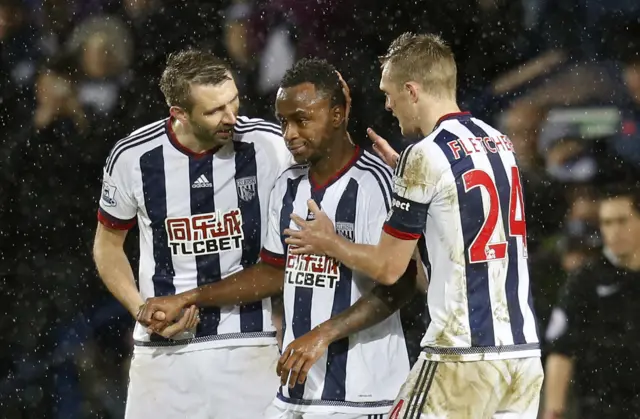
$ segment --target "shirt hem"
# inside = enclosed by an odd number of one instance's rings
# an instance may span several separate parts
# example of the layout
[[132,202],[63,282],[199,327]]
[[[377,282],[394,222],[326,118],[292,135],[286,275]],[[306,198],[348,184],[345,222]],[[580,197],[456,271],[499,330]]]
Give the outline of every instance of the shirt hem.
[[455,348],[424,347],[419,356],[420,359],[437,362],[470,362],[500,360],[539,357],[541,356],[541,351],[538,344],[526,344],[522,345],[513,345],[501,347]]
[[257,333],[218,335],[214,335],[185,340],[156,342],[148,341],[134,340],[134,354],[166,354],[170,353],[174,354],[218,348],[229,347],[240,347],[277,345],[277,341],[275,337],[275,332],[261,332]]
[[[292,412],[301,413],[332,413],[355,414],[368,415],[389,413],[393,406],[394,400],[373,401],[361,402],[317,400],[297,399],[288,398],[280,394],[278,394],[272,403],[281,409]],[[375,404],[375,406],[370,405]]]

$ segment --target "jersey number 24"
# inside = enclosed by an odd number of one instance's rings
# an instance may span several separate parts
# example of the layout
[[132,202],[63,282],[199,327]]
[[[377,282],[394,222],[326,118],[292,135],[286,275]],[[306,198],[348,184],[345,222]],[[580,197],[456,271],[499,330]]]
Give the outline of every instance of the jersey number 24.
[[[477,187],[483,188],[488,193],[489,201],[489,208],[487,216],[480,230],[472,242],[469,251],[469,263],[477,263],[506,258],[508,242],[504,241],[489,243],[500,217],[501,210],[498,192],[495,182],[487,172],[479,169],[475,169],[467,172],[462,176],[466,192]],[[518,167],[513,166],[511,170],[511,182],[509,202],[509,208],[502,208],[502,211],[508,211],[508,224],[505,228],[507,234],[512,237],[520,237],[523,242],[523,252],[525,259],[527,255],[526,225],[525,220],[523,196]]]

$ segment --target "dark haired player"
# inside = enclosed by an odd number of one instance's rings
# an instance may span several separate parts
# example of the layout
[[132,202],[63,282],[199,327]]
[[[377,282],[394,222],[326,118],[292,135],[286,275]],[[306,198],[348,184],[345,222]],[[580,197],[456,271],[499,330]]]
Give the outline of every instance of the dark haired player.
[[[310,221],[296,212],[293,216],[298,227],[287,231],[291,253],[324,255],[335,258],[356,271],[362,272],[381,284],[394,284],[405,270],[421,238],[425,238],[430,267],[428,298],[430,323],[421,344],[423,349],[397,399],[390,419],[456,419],[461,418],[536,419],[543,377],[536,320],[532,302],[527,261],[527,247],[522,185],[513,146],[507,136],[466,112],[461,112],[456,101],[456,64],[450,48],[436,35],[404,33],[394,41],[381,61],[382,71],[380,86],[386,97],[385,107],[398,119],[403,135],[424,137],[404,151],[395,162],[393,202],[377,245],[367,245],[345,240],[331,230],[331,214],[325,206],[322,212],[312,201],[308,205],[316,220]],[[377,149],[382,152],[387,148],[379,141]]]
[[230,280],[204,286],[177,296],[150,300],[147,305],[147,320],[158,309],[171,318],[184,307],[242,304],[284,292],[284,348],[278,368],[283,386],[265,414],[266,418],[383,418],[392,406],[393,400],[408,372],[409,364],[405,341],[397,310],[415,291],[415,278],[409,275],[392,287],[376,286],[371,279],[325,256],[293,255],[284,242],[283,230],[291,227],[291,212],[308,219],[307,199],[315,199],[329,215],[333,230],[349,241],[366,244],[377,244],[381,227],[389,209],[391,188],[391,171],[379,158],[353,145],[349,139],[345,122],[345,100],[335,68],[325,61],[304,59],[297,63],[283,78],[276,100],[276,114],[281,123],[286,144],[299,164],[287,169],[276,183],[271,195],[268,216],[268,233],[261,255],[262,263],[233,276]]

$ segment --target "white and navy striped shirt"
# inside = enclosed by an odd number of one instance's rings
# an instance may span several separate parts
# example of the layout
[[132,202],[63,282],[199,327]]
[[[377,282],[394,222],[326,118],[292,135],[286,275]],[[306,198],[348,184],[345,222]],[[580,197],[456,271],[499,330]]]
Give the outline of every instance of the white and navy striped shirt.
[[[284,347],[322,323],[348,308],[373,288],[374,283],[371,279],[349,269],[333,259],[322,256],[289,254],[282,230],[295,227],[289,217],[293,213],[308,219],[307,199],[313,198],[333,222],[339,235],[357,243],[376,244],[389,206],[391,191],[391,171],[379,158],[365,151],[356,149],[353,158],[345,168],[324,185],[317,185],[310,179],[308,166],[295,166],[287,170],[277,182],[270,199],[269,229],[262,253],[262,261],[285,268],[284,295]],[[352,413],[376,415],[387,413],[409,371],[408,355],[398,312],[384,321],[368,329],[331,344],[327,352],[310,370],[306,383],[293,388],[281,387],[275,403],[288,410],[324,413]]]
[[[173,132],[170,119],[161,120],[137,130],[114,146],[105,166],[103,188],[98,215],[99,221],[111,228],[128,229],[138,222],[140,234],[139,288],[143,298],[176,294],[220,280],[256,263],[266,234],[266,220],[269,195],[279,175],[294,162],[276,125],[260,119],[237,118],[233,141],[214,152],[195,154],[181,145]],[[181,350],[194,350],[206,347],[275,344],[275,330],[271,321],[270,298],[250,305],[218,308],[203,308],[200,313],[201,320],[197,328],[171,340],[155,335],[149,336],[144,327],[137,323],[134,333],[136,351],[153,351],[159,347],[185,345]]]
[[426,251],[429,261],[428,307],[431,321],[422,343],[424,350],[422,356],[427,359],[465,361],[540,356],[538,334],[530,288],[527,255],[526,231],[521,180],[512,144],[507,136],[467,113],[446,115],[440,120],[431,134],[402,153],[394,177],[394,193],[391,211],[384,228],[387,233],[401,239],[418,239],[423,233],[426,238]]

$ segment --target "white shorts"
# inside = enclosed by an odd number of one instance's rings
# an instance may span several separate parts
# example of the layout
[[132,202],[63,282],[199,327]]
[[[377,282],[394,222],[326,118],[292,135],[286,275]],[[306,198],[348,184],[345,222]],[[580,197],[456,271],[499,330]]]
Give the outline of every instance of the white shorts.
[[274,404],[271,404],[264,413],[264,419],[388,419],[388,414],[367,414],[363,415],[344,413],[305,413],[289,411]]
[[129,383],[125,419],[175,419],[179,418],[200,419],[237,419],[260,418],[278,390],[279,378],[276,374],[276,366],[279,353],[276,345],[263,346],[226,347],[173,354],[135,354],[131,362]]
[[413,367],[406,382],[402,387],[388,419],[536,419],[538,415],[539,400],[544,375],[540,357],[485,361],[453,362],[444,362],[430,361],[420,358]]

